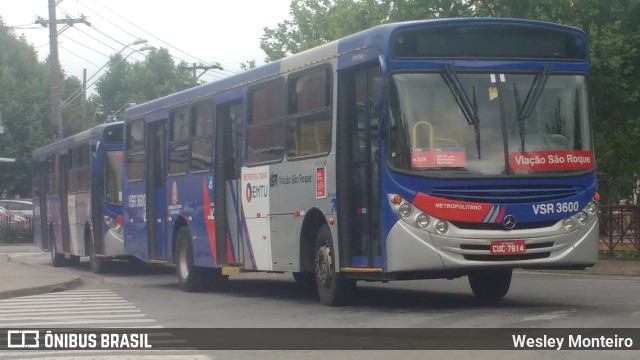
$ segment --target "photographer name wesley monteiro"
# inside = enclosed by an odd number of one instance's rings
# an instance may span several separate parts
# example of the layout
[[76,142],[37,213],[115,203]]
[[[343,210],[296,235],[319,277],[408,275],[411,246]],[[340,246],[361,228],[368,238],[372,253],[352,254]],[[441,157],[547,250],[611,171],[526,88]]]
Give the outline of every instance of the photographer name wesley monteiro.
[[622,350],[627,349],[632,349],[635,341],[629,337],[621,337],[616,334],[609,336],[602,335],[598,337],[569,334],[566,336],[557,337],[545,335],[541,336],[512,335],[512,340],[514,348],[521,349],[556,349],[554,350],[570,349],[574,350],[579,349],[605,349],[609,350],[614,349]]

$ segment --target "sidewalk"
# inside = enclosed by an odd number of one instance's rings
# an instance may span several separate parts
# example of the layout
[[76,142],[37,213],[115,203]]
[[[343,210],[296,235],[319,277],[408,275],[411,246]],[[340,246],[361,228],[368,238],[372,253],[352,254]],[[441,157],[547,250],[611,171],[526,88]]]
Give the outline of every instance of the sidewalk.
[[[55,271],[53,267],[48,271],[40,267],[23,263],[19,260],[21,256],[34,256],[43,252],[32,244],[0,244],[0,299],[41,294],[71,289],[80,286],[81,282],[80,277],[71,275],[60,271]],[[563,274],[597,275],[606,276],[629,276],[640,277],[640,259],[601,259],[595,266],[583,271],[548,270],[544,272],[551,272]]]
[[31,244],[0,244],[0,299],[4,299],[25,296],[41,294],[66,290],[74,288],[81,284],[80,277],[65,274],[60,272],[52,271],[49,272],[35,266],[29,265],[17,260],[21,256],[41,252],[38,248]]

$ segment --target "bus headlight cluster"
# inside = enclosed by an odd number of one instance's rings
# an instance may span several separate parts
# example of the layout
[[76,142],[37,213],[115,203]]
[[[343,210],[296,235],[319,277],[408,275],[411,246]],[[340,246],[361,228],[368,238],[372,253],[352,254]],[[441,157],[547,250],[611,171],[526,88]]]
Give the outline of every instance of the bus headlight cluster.
[[388,197],[394,211],[400,218],[401,220],[410,225],[419,229],[426,229],[430,226],[431,222],[431,218],[426,214],[422,212],[416,208],[410,203],[405,200],[400,196],[395,194],[389,194]]
[[598,210],[598,204],[594,201],[590,201],[583,210],[571,217],[563,220],[563,226],[565,230],[570,231],[574,230],[579,227],[587,224],[591,217],[597,216]]

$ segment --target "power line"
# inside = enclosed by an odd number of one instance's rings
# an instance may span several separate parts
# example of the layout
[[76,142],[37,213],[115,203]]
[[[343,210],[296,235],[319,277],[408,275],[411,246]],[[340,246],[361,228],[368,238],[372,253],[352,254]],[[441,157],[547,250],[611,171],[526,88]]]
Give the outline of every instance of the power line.
[[99,67],[100,66],[87,59],[68,49],[60,44],[58,44],[58,46],[66,51],[79,58],[97,67]]
[[[183,54],[187,55],[189,57],[199,61],[199,62],[210,65],[210,62],[205,61],[194,56],[172,45],[161,39],[141,28],[119,14],[115,12],[98,0],[94,0],[95,2],[103,7],[123,20],[143,32],[157,40],[161,42],[178,51]],[[80,2],[80,0],[75,1]],[[180,60],[183,61],[185,60]]]
[[86,45],[80,42],[65,35],[60,36],[86,48],[95,52],[108,58],[109,57],[108,55],[101,52]]
[[76,0],[76,2],[93,13],[107,22],[116,28],[132,37],[136,38],[138,36],[136,36],[124,29],[120,27],[112,22],[107,18],[103,16],[98,12],[89,7],[78,0]]

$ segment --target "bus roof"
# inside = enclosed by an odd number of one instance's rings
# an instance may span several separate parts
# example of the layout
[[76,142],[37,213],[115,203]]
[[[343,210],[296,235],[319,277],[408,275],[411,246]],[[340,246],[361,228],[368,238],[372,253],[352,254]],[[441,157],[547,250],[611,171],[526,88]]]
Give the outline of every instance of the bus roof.
[[97,125],[96,127],[95,127],[57,141],[34,150],[33,155],[33,160],[40,160],[52,154],[59,153],[64,153],[67,149],[72,148],[77,145],[92,140],[101,139],[103,136],[106,130],[123,126],[123,122],[121,121]]
[[437,19],[421,20],[384,24],[356,33],[334,41],[284,58],[217,81],[194,87],[128,108],[124,114],[125,121],[164,109],[171,108],[209,97],[215,94],[236,89],[244,88],[281,74],[294,72],[300,69],[351,53],[358,56],[347,57],[345,61],[339,62],[338,68],[353,65],[359,62],[364,63],[378,57],[381,53],[388,54],[391,40],[397,31],[413,28],[426,28],[447,25],[479,25],[484,24],[505,25],[509,24],[566,31],[572,33],[586,42],[587,36],[582,30],[570,26],[533,20],[504,18],[452,18],[448,19]]

